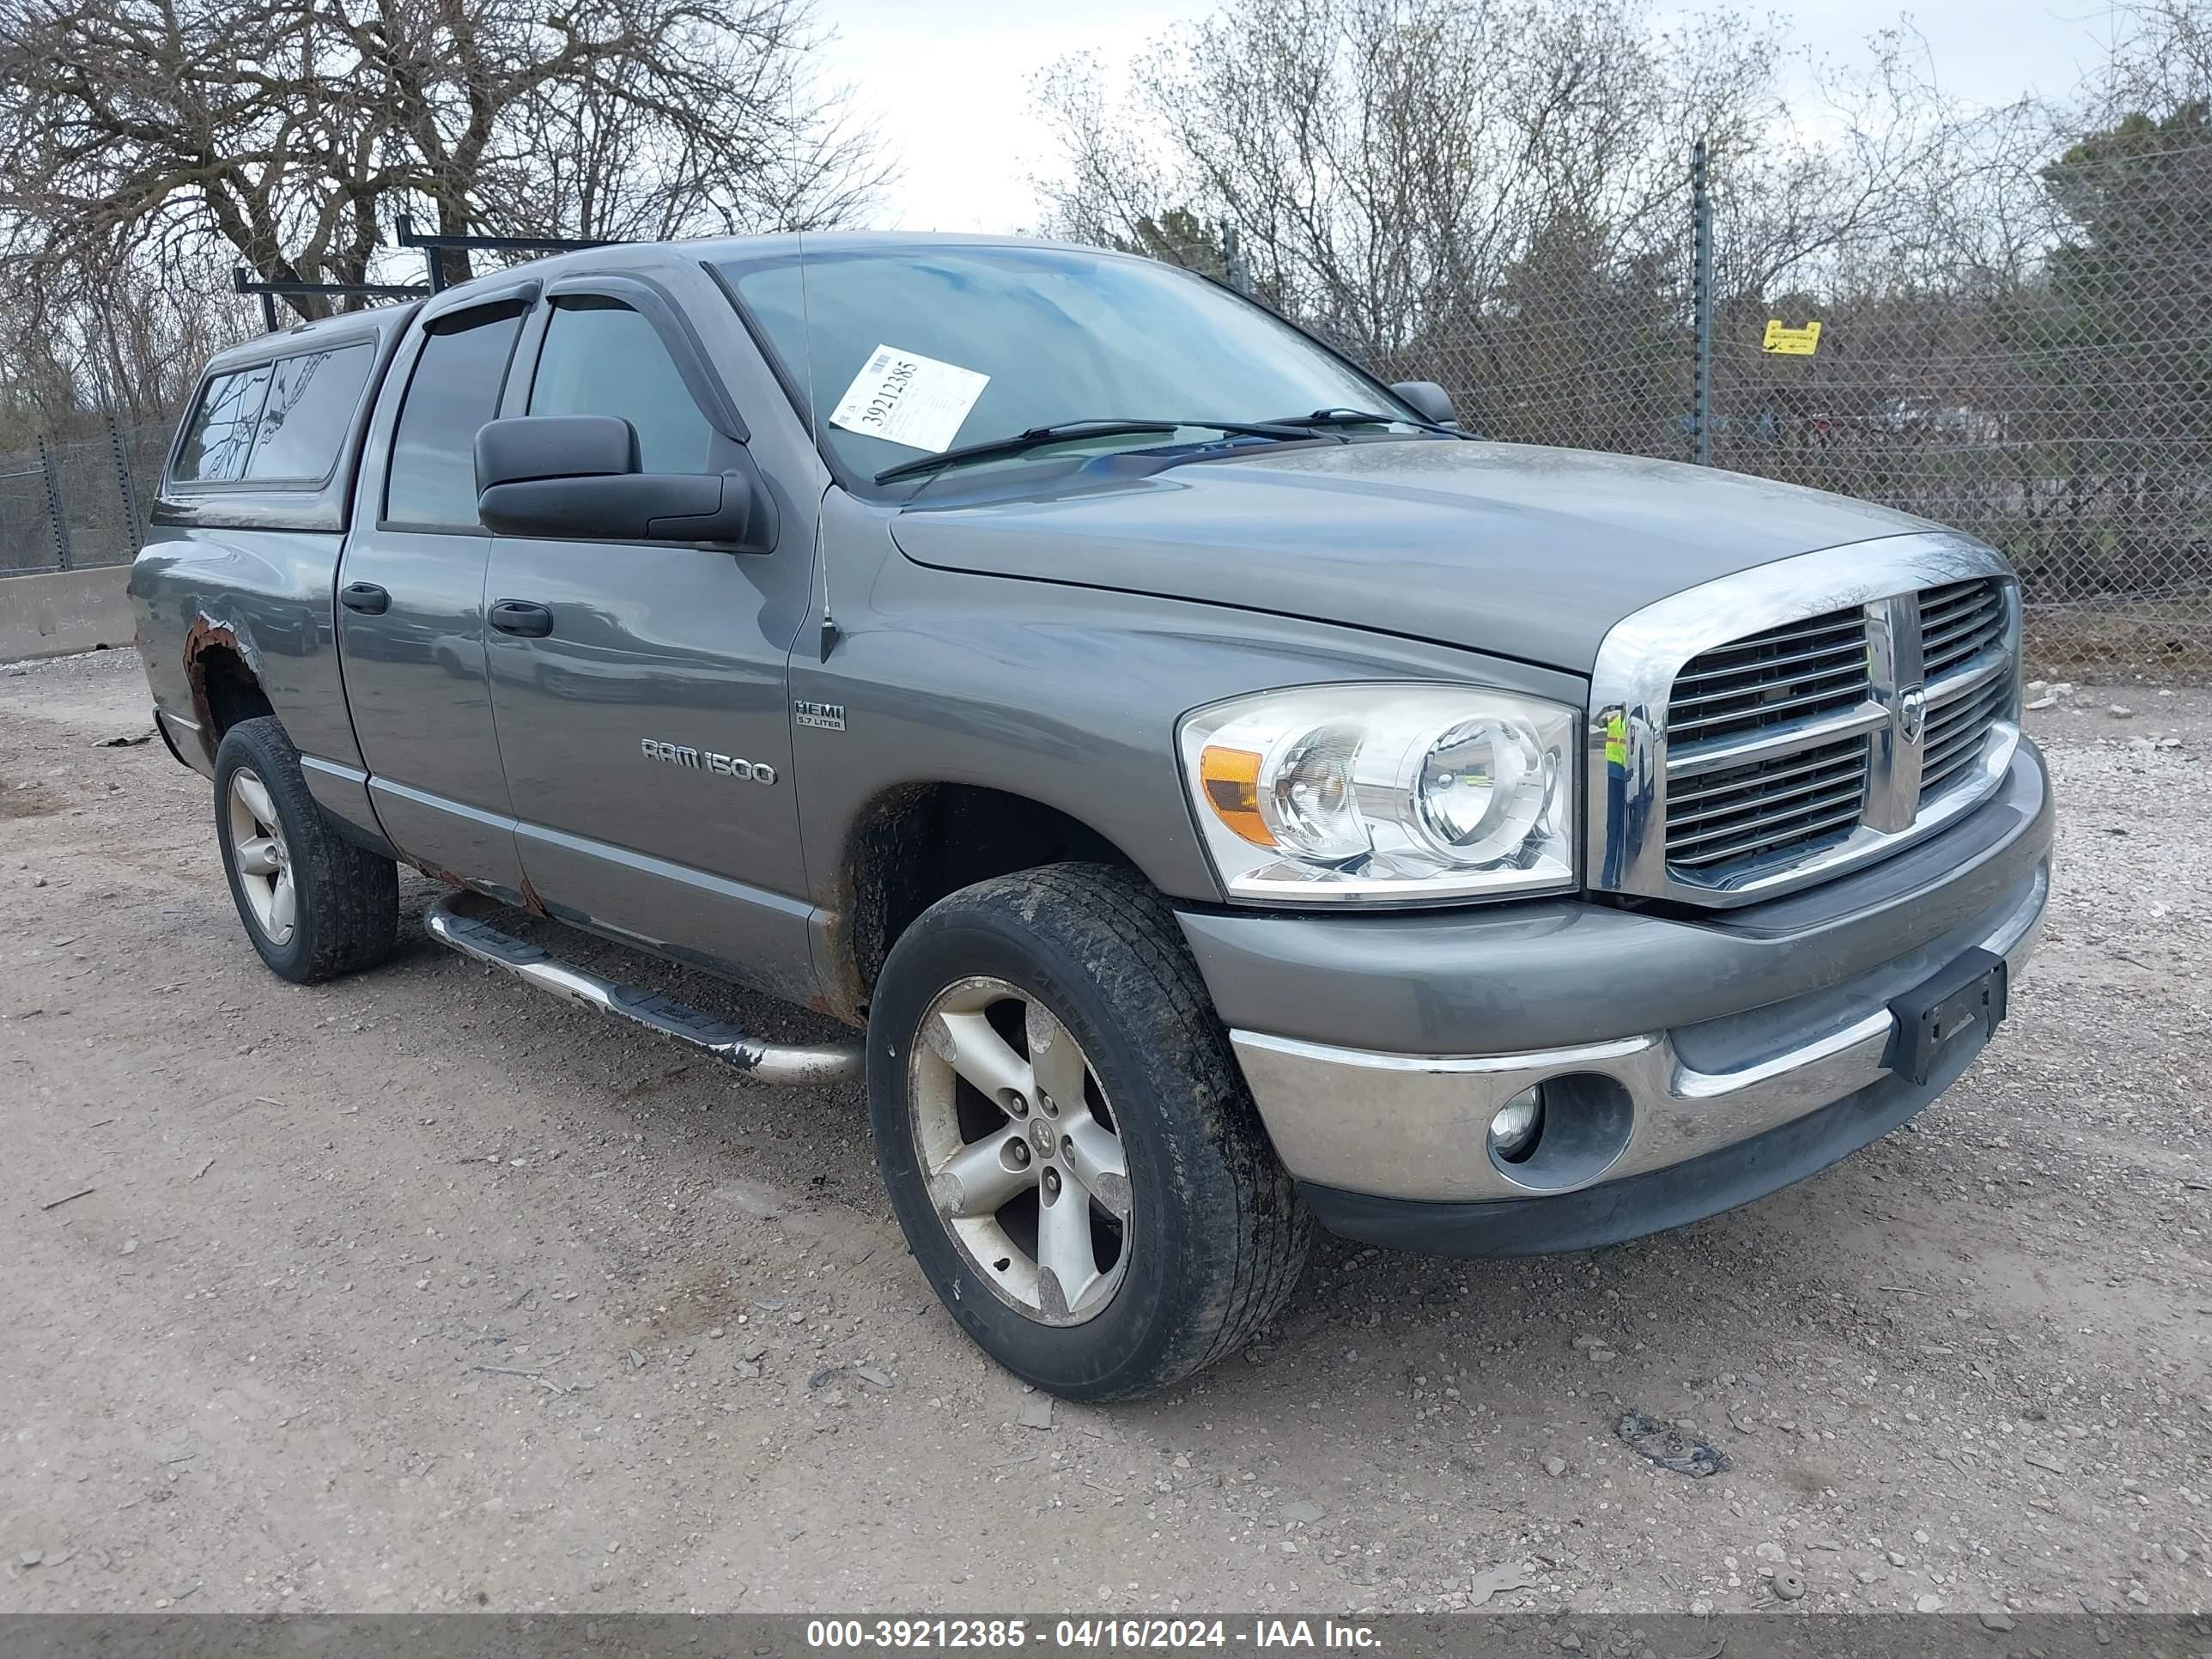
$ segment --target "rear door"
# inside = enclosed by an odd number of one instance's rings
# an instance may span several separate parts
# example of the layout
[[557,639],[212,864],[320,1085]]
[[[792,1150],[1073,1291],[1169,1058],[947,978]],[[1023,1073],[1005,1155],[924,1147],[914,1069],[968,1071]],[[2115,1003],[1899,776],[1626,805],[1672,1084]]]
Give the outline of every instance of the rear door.
[[[645,940],[673,955],[734,966],[746,977],[793,995],[811,990],[788,718],[786,657],[806,609],[814,525],[784,501],[774,552],[743,554],[681,545],[495,537],[487,593],[492,698],[523,865],[536,895],[555,915]],[[553,285],[523,344],[527,398],[515,414],[620,416],[635,430],[641,471],[715,474],[735,467],[750,433],[678,297],[729,311],[698,271],[572,276]]]
[[521,888],[511,806],[498,752],[484,654],[483,587],[491,542],[478,517],[473,467],[474,434],[495,416],[535,285],[434,315],[402,349],[374,421],[349,539],[339,570],[337,629],[347,696],[376,812],[391,840],[416,862],[512,896]]

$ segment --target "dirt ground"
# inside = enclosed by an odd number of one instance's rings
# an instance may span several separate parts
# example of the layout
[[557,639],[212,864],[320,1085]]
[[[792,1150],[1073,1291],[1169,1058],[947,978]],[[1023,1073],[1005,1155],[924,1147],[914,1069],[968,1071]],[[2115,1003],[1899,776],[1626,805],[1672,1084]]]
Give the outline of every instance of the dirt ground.
[[[877,1189],[857,1091],[770,1091],[437,949],[416,931],[388,967],[322,988],[283,985],[252,957],[220,877],[206,786],[154,744],[98,747],[149,729],[138,663],[127,651],[0,671],[0,1609],[1414,1610],[1466,1607],[1493,1568],[1491,1607],[1712,1611],[1771,1607],[1802,1583],[1804,1609],[2185,1609],[2206,1603],[2212,1491],[2207,945],[2212,939],[2212,693],[2082,690],[2033,720],[2058,778],[2062,861],[2048,938],[1996,1048],[1917,1123],[1798,1188],[1679,1233],[1597,1255],[1492,1265],[1325,1246],[1270,1339],[1168,1397],[1111,1410],[1042,1405],[957,1336],[902,1249]],[[1626,1410],[1686,1424],[1732,1465],[1708,1480],[1657,1468],[1614,1437]],[[403,903],[417,918],[434,890],[410,876]]]

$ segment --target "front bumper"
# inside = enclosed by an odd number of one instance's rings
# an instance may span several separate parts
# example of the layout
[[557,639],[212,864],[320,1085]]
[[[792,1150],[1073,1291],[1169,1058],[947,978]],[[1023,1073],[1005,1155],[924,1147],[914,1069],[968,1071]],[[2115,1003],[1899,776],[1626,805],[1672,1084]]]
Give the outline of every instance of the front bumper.
[[[1290,918],[1182,918],[1276,1149],[1327,1225],[1376,1242],[1476,1254],[1532,1253],[1614,1242],[1717,1212],[1813,1173],[1911,1116],[1966,1067],[1981,1041],[1972,1030],[1949,1042],[1922,1085],[1888,1069],[1897,1022],[1888,1005],[1978,947],[2019,970],[2036,939],[2049,891],[2050,799],[2040,753],[2024,742],[1999,794],[1960,824],[1895,858],[1814,890],[1716,917],[1690,920],[1590,904],[1502,908],[1486,916],[1369,918],[1336,933],[1336,997],[1301,978],[1289,1006],[1330,1011],[1286,1032],[1255,1029],[1237,1018],[1237,991],[1219,982],[1258,942],[1238,937],[1237,921],[1279,930]],[[1497,1110],[1520,1091],[1548,1080],[1547,1124],[1535,1158],[1511,1166],[1491,1156],[1487,1130]],[[1347,1008],[1372,1033],[1413,1036],[1407,1047],[1343,1041]],[[1539,1043],[1498,1040],[1516,1029],[1540,1035]]]
[[1982,1045],[1962,1041],[1948,1050],[1925,1086],[1888,1073],[1866,1088],[1747,1139],[1674,1164],[1559,1194],[1482,1201],[1436,1202],[1376,1196],[1302,1182],[1300,1191],[1322,1225],[1345,1237],[1395,1249],[1463,1256],[1507,1257],[1594,1249],[1680,1226],[1757,1200],[1826,1169],[1917,1115],[1972,1065]]

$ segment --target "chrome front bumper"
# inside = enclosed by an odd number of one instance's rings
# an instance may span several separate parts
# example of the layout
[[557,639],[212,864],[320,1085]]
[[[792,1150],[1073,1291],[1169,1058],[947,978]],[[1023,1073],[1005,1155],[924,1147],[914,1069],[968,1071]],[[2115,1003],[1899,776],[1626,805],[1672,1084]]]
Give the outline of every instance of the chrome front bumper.
[[[1377,1053],[1232,1029],[1231,1042],[1279,1157],[1302,1183],[1395,1200],[1449,1202],[1518,1200],[1573,1192],[1650,1173],[1759,1136],[1881,1082],[1897,1023],[1884,998],[1904,989],[1892,977],[1851,1006],[1850,997],[1808,999],[1819,1015],[1722,1068],[1699,1069],[1682,1052],[1728,1047],[1699,1038],[1697,1027],[1528,1053],[1451,1057]],[[1569,1180],[1528,1180],[1488,1152],[1491,1120],[1506,1102],[1534,1084],[1587,1073],[1618,1085],[1632,1112],[1626,1136],[1610,1158]],[[2039,933],[2051,881],[2048,863],[2039,863],[2021,893],[1951,951],[1952,957],[1978,943],[2018,975]]]

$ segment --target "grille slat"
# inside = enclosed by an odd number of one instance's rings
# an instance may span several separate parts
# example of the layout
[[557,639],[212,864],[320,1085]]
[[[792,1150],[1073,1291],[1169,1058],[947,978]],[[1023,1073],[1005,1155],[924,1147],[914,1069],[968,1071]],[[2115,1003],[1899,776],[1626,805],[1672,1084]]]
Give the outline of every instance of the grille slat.
[[[1921,597],[1923,673],[1930,684],[2003,646],[2008,620],[2004,590],[1997,581],[1984,579],[1929,591]],[[2001,673],[1994,679],[1929,710],[1923,743],[1919,801],[1923,805],[1954,781],[1980,756],[1993,726],[2010,703],[2011,677]]]
[[1771,697],[1744,707],[1699,714],[1677,723],[1670,715],[1669,733],[1674,752],[1726,736],[1746,735],[1819,714],[1855,708],[1865,700],[1866,683],[1863,669],[1847,680],[1833,681],[1826,678],[1802,690],[1789,687],[1795,694]]
[[1670,838],[1670,847],[1677,861],[1696,861],[1692,850],[1716,842],[1746,837],[1765,844],[1778,829],[1800,827],[1806,820],[1819,819],[1842,808],[1856,821],[1863,800],[1863,777],[1854,777],[1840,787],[1831,786],[1822,793],[1806,798],[1774,803],[1770,810],[1764,801],[1743,821]]
[[2002,705],[2011,689],[2001,678],[1930,710],[1928,719],[1927,745],[1931,747],[1952,729],[1965,724],[1978,723],[1990,710]]
[[1864,618],[1858,611],[1833,612],[1807,623],[1788,624],[1709,649],[1684,667],[1677,676],[1677,682],[1706,672],[1723,671],[1722,665],[1739,657],[1756,658],[1761,653],[1818,639],[1833,640],[1849,636],[1863,640]]
[[1923,620],[1923,653],[1933,656],[1968,638],[1985,638],[1994,634],[2002,618],[2001,607],[1993,605],[1962,617],[1943,619],[1934,628],[1928,627]]
[[1762,678],[1789,668],[1809,672],[1814,665],[1843,665],[1863,659],[1863,639],[1848,635],[1831,643],[1818,645],[1792,654],[1677,676],[1672,705],[1680,708],[1686,698],[1713,695],[1712,688],[1723,681],[1750,677]]
[[1709,796],[1736,793],[1753,780],[1765,786],[1817,772],[1863,763],[1864,739],[1852,738],[1812,751],[1798,751],[1764,762],[1754,762],[1707,774],[1691,775],[1669,783],[1670,822],[1683,805],[1700,806]]
[[1997,710],[2000,696],[1972,696],[1962,700],[1962,715],[1929,729],[1923,752],[1929,761],[1936,761],[1956,744],[1976,744],[1989,735],[1989,722]]
[[1923,800],[1931,799],[1970,764],[1979,753],[1979,745],[1970,745],[1962,748],[1933,770],[1923,774],[1922,797]]
[[1921,607],[1923,617],[1979,601],[1989,591],[1990,585],[1986,578],[1977,577],[1957,582],[1933,586],[1921,591]]
[[1829,813],[1766,828],[1732,843],[1706,849],[1671,861],[1683,867],[1705,869],[1767,853],[1778,845],[1786,844],[1798,849],[1811,851],[1814,844],[1844,835],[1857,823],[1863,808],[1856,800]]
[[1923,799],[1929,798],[1959,773],[1967,768],[1979,754],[1982,744],[1978,741],[1960,744],[1939,759],[1933,759],[1923,775],[1922,795]]
[[2003,632],[2003,621],[2000,614],[1981,621],[1944,639],[1929,642],[1923,649],[1924,672],[1929,679],[1937,679],[1968,663],[1999,642]]
[[[1854,659],[1849,659],[1759,678],[1747,684],[1683,696],[1678,694],[1670,702],[1670,729],[1680,730],[1674,722],[1683,710],[1699,709],[1730,700],[1749,699],[1747,712],[1755,713],[1784,705],[1771,696],[1777,686],[1785,686],[1796,692],[1810,694],[1824,687],[1864,687],[1867,677],[1863,652]],[[1689,724],[1717,717],[1710,712],[1693,714]]]
[[1990,727],[2009,696],[2009,686],[2002,680],[1946,705],[1931,717],[1923,752],[1921,799],[1926,801],[1980,756]]
[[1669,751],[1678,757],[1698,747],[1762,733],[1793,722],[1853,708],[1864,701],[1867,687],[1864,613],[1853,608],[1785,623],[1709,649],[1683,665],[1676,676],[1668,711]]
[[[1728,790],[1690,798],[1686,811],[1682,796],[1671,797],[1668,813],[1670,830],[1677,832],[1729,817],[1763,811],[1774,805],[1845,784],[1863,787],[1866,760],[1863,753],[1812,769],[1793,769],[1783,775],[1761,779],[1755,789],[1739,785]],[[1692,838],[1678,834],[1669,845],[1686,845]]]
[[[1712,647],[1684,665],[1675,678],[1666,714],[1669,764],[1754,740],[1765,748],[1759,759],[1684,773],[1669,782],[1665,832],[1667,861],[1687,883],[1723,885],[1808,859],[1849,837],[1864,817],[1873,750],[1869,735],[1822,736],[1808,728],[1823,717],[1867,707],[1874,696],[1865,613],[1856,608],[1803,618]],[[2008,607],[2002,581],[1980,578],[1930,587],[1920,593],[1921,655],[1927,684],[1994,663],[2007,643]],[[1927,711],[1920,800],[1956,785],[2010,705],[2012,678],[2002,673]]]
[[2002,641],[2006,619],[2002,590],[1995,582],[1983,580],[1934,591],[1922,599],[1922,636],[1924,678],[1931,682],[1972,660]]
[[1671,787],[1668,805],[1668,854],[1669,864],[1703,871],[1723,864],[1798,854],[1808,843],[1856,823],[1863,809],[1869,757],[1868,738],[1859,734],[1685,780],[1680,787]]

